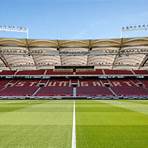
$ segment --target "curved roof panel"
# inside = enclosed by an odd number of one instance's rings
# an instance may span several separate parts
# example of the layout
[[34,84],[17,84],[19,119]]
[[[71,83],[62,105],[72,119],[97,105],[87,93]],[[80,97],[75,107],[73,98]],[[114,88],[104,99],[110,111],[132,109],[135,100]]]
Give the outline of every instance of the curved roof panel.
[[43,67],[66,66],[95,66],[98,68],[104,67],[110,69],[132,69],[130,68],[139,69],[148,69],[148,38],[147,37],[143,38],[132,38],[118,39],[114,39],[82,40],[50,40],[18,39],[0,38],[0,70],[7,69],[43,69]]

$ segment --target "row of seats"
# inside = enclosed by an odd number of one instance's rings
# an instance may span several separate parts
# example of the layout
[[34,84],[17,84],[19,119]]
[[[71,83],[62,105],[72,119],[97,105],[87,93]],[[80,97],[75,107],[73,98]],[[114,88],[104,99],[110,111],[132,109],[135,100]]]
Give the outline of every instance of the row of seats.
[[148,71],[146,70],[110,70],[106,69],[102,70],[96,69],[98,70],[78,70],[75,72],[72,70],[34,70],[28,71],[30,70],[22,71],[9,71],[5,70],[0,72],[0,75],[138,75],[136,74],[141,75],[148,75]]
[[37,79],[0,79],[0,96],[74,96],[74,89],[75,87],[76,95],[81,97],[85,96],[89,97],[114,96],[123,96],[127,97],[134,96],[147,96],[148,98],[148,80],[146,79],[98,79],[92,78],[88,79],[77,79],[73,80],[73,79],[60,78],[58,79],[43,80]]

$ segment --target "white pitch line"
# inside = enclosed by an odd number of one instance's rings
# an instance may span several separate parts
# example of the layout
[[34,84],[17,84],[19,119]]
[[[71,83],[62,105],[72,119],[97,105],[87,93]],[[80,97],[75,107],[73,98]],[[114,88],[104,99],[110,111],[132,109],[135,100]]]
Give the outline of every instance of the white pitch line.
[[75,107],[75,102],[74,100],[73,109],[73,120],[72,133],[72,148],[76,148],[76,120]]

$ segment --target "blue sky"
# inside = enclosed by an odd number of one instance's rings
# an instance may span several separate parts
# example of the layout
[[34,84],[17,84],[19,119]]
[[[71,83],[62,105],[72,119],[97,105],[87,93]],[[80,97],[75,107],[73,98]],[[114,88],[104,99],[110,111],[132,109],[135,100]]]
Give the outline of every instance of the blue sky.
[[[111,38],[120,38],[120,31],[122,26],[132,25],[139,24],[148,24],[148,0],[0,0],[1,4],[0,15],[0,25],[5,25],[5,24],[9,25],[26,26],[29,28],[29,38],[40,39],[88,39]],[[4,33],[0,32],[0,37],[17,37],[24,38],[25,36],[24,34],[14,33]],[[140,32],[125,33],[123,37],[140,36],[148,36],[148,31],[146,32]]]

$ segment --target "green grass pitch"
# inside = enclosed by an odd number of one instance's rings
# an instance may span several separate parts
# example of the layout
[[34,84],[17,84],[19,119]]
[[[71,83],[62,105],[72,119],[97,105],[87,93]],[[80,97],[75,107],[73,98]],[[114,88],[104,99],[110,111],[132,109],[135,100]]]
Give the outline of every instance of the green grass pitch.
[[[51,100],[36,100],[32,101],[24,100],[11,100],[0,100],[0,148],[72,148],[72,136],[73,110],[74,100],[63,100],[59,101]],[[76,119],[76,148],[148,148],[148,101],[136,100],[93,100],[86,100],[82,101],[77,100],[75,101]]]

